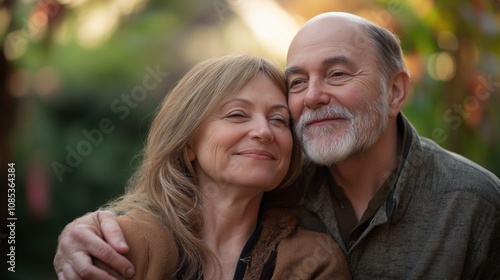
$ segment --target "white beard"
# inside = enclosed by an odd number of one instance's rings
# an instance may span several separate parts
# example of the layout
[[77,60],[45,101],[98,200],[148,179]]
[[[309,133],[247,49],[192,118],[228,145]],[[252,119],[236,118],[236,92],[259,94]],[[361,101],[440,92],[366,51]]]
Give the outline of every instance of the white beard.
[[[352,111],[342,106],[325,105],[317,109],[308,109],[301,116],[296,126],[297,134],[301,142],[306,155],[313,161],[320,165],[330,166],[344,160],[350,156],[361,152],[371,147],[381,136],[386,129],[388,121],[389,107],[385,87],[383,87],[375,100],[365,102],[362,107]],[[312,121],[326,118],[338,118],[342,119],[320,127],[308,127],[307,124]]]

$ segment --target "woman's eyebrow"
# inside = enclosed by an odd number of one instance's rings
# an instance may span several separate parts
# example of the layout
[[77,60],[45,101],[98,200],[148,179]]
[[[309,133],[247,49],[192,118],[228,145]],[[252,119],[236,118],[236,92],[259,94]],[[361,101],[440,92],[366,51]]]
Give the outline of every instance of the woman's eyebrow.
[[287,114],[289,118],[291,115],[290,111],[288,106],[281,104],[276,104],[271,107],[271,111],[285,111]]
[[222,104],[221,108],[222,108],[232,103],[238,102],[240,103],[244,103],[246,105],[252,105],[252,102],[248,101],[250,100],[239,98],[234,98],[229,100],[228,100]]
[[274,105],[270,108],[273,109],[283,109],[287,111],[289,111],[289,110],[288,106],[281,104],[278,104]]

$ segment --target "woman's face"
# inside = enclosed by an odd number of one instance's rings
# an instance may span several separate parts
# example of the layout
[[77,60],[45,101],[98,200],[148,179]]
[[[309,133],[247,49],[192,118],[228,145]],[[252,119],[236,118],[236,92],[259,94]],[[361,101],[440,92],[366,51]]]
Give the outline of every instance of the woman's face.
[[203,124],[198,138],[188,149],[190,159],[193,163],[201,186],[213,190],[218,190],[222,187],[229,187],[249,193],[262,192],[276,188],[283,179],[287,173],[292,152],[293,141],[290,126],[290,116],[285,95],[265,74],[260,74],[234,96],[228,98],[222,102],[221,107]]

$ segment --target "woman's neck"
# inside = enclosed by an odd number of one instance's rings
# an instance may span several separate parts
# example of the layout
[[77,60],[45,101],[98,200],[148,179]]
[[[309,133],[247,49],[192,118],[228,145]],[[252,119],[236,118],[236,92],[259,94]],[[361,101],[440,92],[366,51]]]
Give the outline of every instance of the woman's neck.
[[215,279],[233,279],[236,266],[242,250],[257,224],[259,210],[262,197],[262,193],[253,195],[254,196],[227,194],[220,191],[215,195],[204,195],[203,200],[203,208],[202,212],[204,223],[204,227],[202,233],[204,243],[217,259],[220,268],[208,267],[205,272],[206,277],[208,272]]

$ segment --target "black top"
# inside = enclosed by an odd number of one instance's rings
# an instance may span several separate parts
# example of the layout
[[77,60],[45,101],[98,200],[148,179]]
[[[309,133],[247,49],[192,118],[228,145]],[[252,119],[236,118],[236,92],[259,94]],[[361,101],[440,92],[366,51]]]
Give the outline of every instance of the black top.
[[[248,265],[251,261],[251,254],[252,250],[258,241],[262,230],[262,226],[260,221],[257,226],[252,233],[244,246],[239,258],[238,261],[233,280],[241,280],[243,279]],[[270,280],[274,272],[276,260],[277,253],[275,249],[271,254],[269,258],[264,265],[260,278],[260,280]],[[182,269],[177,275],[177,279],[184,279],[183,276],[184,274]]]
[[237,265],[234,277],[234,280],[239,280],[243,279],[247,265],[248,264],[250,260],[250,256],[251,252],[259,237],[260,236],[261,228],[260,224],[259,224],[252,233],[248,240],[247,241],[240,255]]

